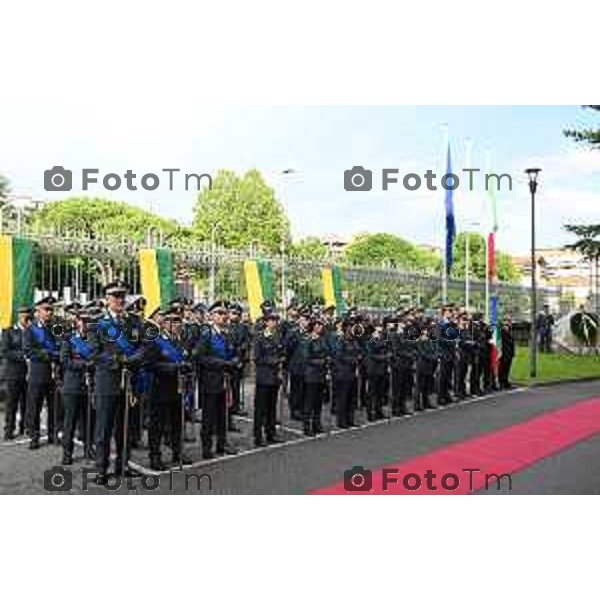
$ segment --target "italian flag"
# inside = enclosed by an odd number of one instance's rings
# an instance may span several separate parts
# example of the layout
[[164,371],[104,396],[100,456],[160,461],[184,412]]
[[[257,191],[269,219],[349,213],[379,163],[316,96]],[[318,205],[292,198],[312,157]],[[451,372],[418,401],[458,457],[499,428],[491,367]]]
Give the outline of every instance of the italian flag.
[[34,282],[34,244],[26,239],[4,235],[0,235],[0,328],[9,328],[16,322],[18,308],[23,305],[29,305],[33,302]]
[[488,237],[488,276],[492,291],[490,295],[490,325],[494,328],[492,339],[491,365],[493,371],[497,376],[498,362],[501,351],[501,343],[500,328],[498,322],[498,297],[496,291],[496,286],[498,282],[498,276],[496,258],[496,234],[498,231],[498,222],[497,201],[492,186],[488,186],[488,191],[492,206],[493,227]]
[[255,323],[262,315],[261,304],[266,300],[274,301],[275,293],[275,280],[271,264],[266,261],[257,259],[244,261],[244,271],[250,319]]
[[172,251],[165,249],[142,249],[139,254],[141,288],[142,294],[145,298],[147,302],[145,312],[147,317],[157,309],[166,307],[174,299],[175,295],[174,263]]
[[338,314],[346,310],[346,305],[342,291],[342,278],[340,266],[333,266],[331,267],[326,267],[322,269],[322,274],[323,290],[325,303],[325,307],[335,306]]

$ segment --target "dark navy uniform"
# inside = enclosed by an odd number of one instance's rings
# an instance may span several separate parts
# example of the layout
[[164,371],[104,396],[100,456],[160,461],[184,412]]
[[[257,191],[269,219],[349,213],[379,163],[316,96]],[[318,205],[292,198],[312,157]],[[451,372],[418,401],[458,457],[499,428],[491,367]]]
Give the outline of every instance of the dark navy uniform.
[[310,334],[304,345],[304,358],[305,362],[304,375],[304,408],[303,412],[304,430],[305,435],[315,435],[322,432],[321,416],[323,400],[324,400],[329,347],[324,335],[315,336]]
[[173,462],[178,463],[183,459],[182,452],[182,404],[183,400],[182,395],[185,390],[185,380],[192,372],[192,368],[186,361],[188,350],[183,341],[163,331],[154,341],[148,357],[151,367],[151,385],[148,397],[149,409],[149,424],[148,431],[149,449],[151,468],[158,471],[164,470],[161,453],[161,444],[167,430],[169,444],[171,449]]
[[266,327],[257,337],[255,343],[254,357],[256,365],[256,383],[254,425],[254,437],[256,445],[263,445],[265,437],[268,444],[276,441],[276,416],[278,395],[281,382],[281,368],[285,358],[285,351],[279,331]]
[[416,361],[416,341],[409,339],[409,335],[405,330],[394,334],[390,337],[391,349],[393,355],[392,364],[392,415],[397,416],[404,414],[410,414],[414,409],[412,402]]
[[384,418],[383,408],[387,395],[389,382],[388,369],[391,358],[391,354],[388,342],[383,335],[377,333],[372,336],[367,345],[366,362],[366,371],[368,383],[367,402],[367,417],[369,421]]
[[3,370],[2,379],[6,387],[6,409],[4,433],[4,438],[8,440],[13,439],[16,427],[17,415],[19,413],[19,435],[24,434],[26,407],[27,385],[27,366],[24,349],[24,335],[26,328],[19,323],[1,332],[0,347],[0,354]]
[[[233,402],[229,415],[242,414],[244,407],[242,403],[242,388],[244,377],[244,369],[249,359],[249,354],[251,342],[251,334],[249,325],[241,321],[230,322],[229,329],[232,343],[235,349],[236,356],[241,360],[241,366],[233,373],[232,382],[232,388]],[[242,311],[240,305],[234,305],[231,309],[241,314]]]
[[337,336],[332,346],[332,377],[333,401],[335,406],[336,422],[338,427],[343,428],[353,427],[355,423],[354,416],[354,401],[357,383],[357,370],[360,366],[362,355],[361,347],[350,332]]
[[515,344],[512,332],[512,328],[508,323],[501,326],[501,354],[499,364],[499,384],[502,389],[510,389],[510,372],[515,353]]
[[[72,458],[74,447],[74,438],[76,426],[80,420],[87,422],[86,411],[91,409],[87,405],[89,396],[88,383],[88,362],[91,358],[91,347],[79,332],[73,331],[61,342],[60,351],[60,358],[62,370],[62,395],[64,411],[63,416],[63,435],[62,439],[63,451],[63,464],[72,464]],[[87,436],[92,434],[83,426],[84,442],[87,448],[89,443]]]
[[418,411],[435,407],[430,397],[434,390],[435,384],[435,375],[437,367],[438,359],[437,341],[435,339],[423,338],[415,342],[417,349],[417,399],[415,407]]
[[231,401],[231,382],[233,373],[242,363],[236,359],[233,346],[225,331],[213,326],[202,330],[201,338],[191,354],[199,363],[202,371],[201,384],[202,410],[202,426],[201,433],[204,458],[210,458],[214,455],[212,450],[214,438],[216,437],[216,454],[224,454],[230,451],[226,444],[227,440],[226,435],[227,403]]
[[117,455],[115,467],[117,474],[121,474],[129,458],[129,444],[127,448],[127,456],[124,456],[124,424],[126,401],[131,401],[126,396],[124,385],[126,377],[132,378],[133,373],[144,363],[144,355],[146,348],[131,332],[141,330],[138,320],[125,314],[118,316],[107,311],[99,321],[95,331],[90,333],[89,340],[92,350],[92,363],[94,367],[94,383],[96,407],[95,439],[96,445],[96,465],[101,478],[106,475],[109,463],[111,441],[114,435]]
[[286,349],[287,361],[290,381],[289,406],[292,419],[299,420],[303,420],[304,390],[305,346],[307,339],[307,332],[298,324],[293,324],[288,327],[284,340],[284,344]]
[[29,377],[27,391],[27,425],[28,433],[31,438],[31,446],[34,450],[39,446],[40,430],[40,418],[43,405],[46,404],[48,417],[48,443],[54,443],[58,425],[57,419],[56,392],[54,377],[56,372],[59,358],[59,346],[52,331],[50,323],[45,323],[37,321],[24,331],[23,343],[25,356],[29,361]]

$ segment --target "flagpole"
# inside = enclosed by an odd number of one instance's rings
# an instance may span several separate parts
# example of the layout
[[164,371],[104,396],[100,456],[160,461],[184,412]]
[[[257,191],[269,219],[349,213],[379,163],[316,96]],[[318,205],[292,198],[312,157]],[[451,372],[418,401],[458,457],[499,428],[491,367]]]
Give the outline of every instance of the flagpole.
[[[470,228],[465,226],[464,228],[465,234],[465,306],[466,310],[469,310],[470,302],[470,245]],[[466,142],[465,157],[465,168],[472,169],[472,141],[469,137]],[[469,193],[465,196],[471,199],[472,193],[469,186]]]
[[[448,274],[448,256],[446,248],[447,224],[443,230],[445,233],[442,247],[444,255],[442,279],[442,304],[447,304]],[[447,156],[449,145],[449,127],[447,123],[443,123],[443,143],[444,141],[442,152],[442,168],[441,172],[445,173],[447,166]],[[444,222],[446,222],[446,212],[444,207]]]

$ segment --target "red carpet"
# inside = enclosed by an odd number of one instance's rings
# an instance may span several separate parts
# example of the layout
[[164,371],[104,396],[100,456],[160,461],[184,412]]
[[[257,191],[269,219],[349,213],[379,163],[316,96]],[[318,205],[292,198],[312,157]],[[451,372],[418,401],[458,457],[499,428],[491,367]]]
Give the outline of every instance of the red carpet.
[[[431,453],[396,463],[385,465],[372,471],[372,494],[465,494],[486,486],[486,475],[512,474],[600,432],[600,398],[593,398],[566,408],[556,410],[522,423],[447,446]],[[346,494],[343,480],[330,486],[314,491],[315,494]],[[435,479],[430,478],[429,487],[437,486],[437,490],[429,489],[425,474],[429,468],[435,475]],[[384,489],[384,468],[398,471],[385,477],[388,490]],[[414,491],[407,488],[417,486],[418,480],[413,476],[405,480],[409,473],[421,478],[421,486]],[[446,487],[455,489],[444,489],[440,481],[445,474],[456,474],[456,478],[451,476],[444,481]],[[491,477],[488,482],[489,488],[497,488],[497,478]],[[505,477],[500,484],[503,489],[508,489],[508,481]],[[471,475],[463,469],[481,469]],[[360,477],[354,483],[361,483]],[[360,494],[368,494],[366,490]]]

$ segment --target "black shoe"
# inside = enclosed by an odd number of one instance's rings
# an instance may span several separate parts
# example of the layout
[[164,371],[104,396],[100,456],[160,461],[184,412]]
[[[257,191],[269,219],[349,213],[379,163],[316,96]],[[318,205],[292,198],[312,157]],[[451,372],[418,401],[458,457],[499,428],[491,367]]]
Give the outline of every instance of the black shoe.
[[40,448],[40,443],[38,439],[32,439],[29,446],[30,450],[36,450]]
[[260,438],[256,438],[254,441],[255,446],[258,447],[265,447],[267,446],[267,442],[264,439]]
[[238,454],[238,450],[232,446],[228,444],[223,445],[225,446],[218,446],[216,450],[216,455],[220,456],[227,455],[234,455]]
[[6,432],[4,435],[4,441],[12,441],[15,437],[14,433]]
[[127,478],[136,476],[136,472],[128,467],[124,469],[122,463],[116,461],[115,465],[115,469],[114,474],[119,477],[123,477]]
[[174,465],[191,465],[193,461],[192,460],[189,456],[184,453],[180,454],[173,454],[172,461]]
[[212,450],[208,449],[203,449],[202,454],[203,459],[208,460],[213,459],[214,457]]
[[100,486],[104,486],[106,485],[108,481],[108,477],[106,473],[98,473],[95,479],[95,484]]
[[48,444],[54,444],[55,442],[55,438],[54,434],[48,434],[47,439]]
[[231,410],[231,414],[237,416],[244,417],[248,416],[248,411],[239,408],[232,411]]
[[62,465],[64,466],[68,466],[73,464],[73,459],[71,455],[69,454],[64,454],[62,460]]
[[158,472],[167,470],[166,469],[166,468],[160,457],[156,457],[158,458],[151,458],[150,463],[150,469],[154,471],[158,471]]
[[276,436],[270,436],[266,438],[266,443],[269,445],[275,444],[279,444],[283,442],[283,440]]

